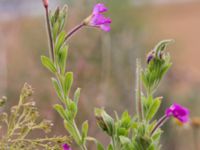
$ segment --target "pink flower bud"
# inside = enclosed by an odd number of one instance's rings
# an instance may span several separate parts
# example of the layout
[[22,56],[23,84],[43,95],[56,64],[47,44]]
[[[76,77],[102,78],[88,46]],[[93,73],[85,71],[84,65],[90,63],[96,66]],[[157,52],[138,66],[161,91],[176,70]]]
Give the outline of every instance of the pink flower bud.
[[43,4],[46,9],[48,6],[48,0],[43,0]]

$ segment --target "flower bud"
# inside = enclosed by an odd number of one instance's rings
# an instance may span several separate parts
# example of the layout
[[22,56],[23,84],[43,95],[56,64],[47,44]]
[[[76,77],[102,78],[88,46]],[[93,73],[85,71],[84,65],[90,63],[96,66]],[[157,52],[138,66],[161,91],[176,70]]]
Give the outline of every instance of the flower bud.
[[107,132],[108,135],[112,136],[114,131],[114,122],[113,118],[106,113],[103,109],[95,109],[95,117],[97,121],[98,126],[104,131]]
[[43,0],[43,4],[46,9],[48,6],[48,0]]
[[147,60],[146,58],[147,64],[151,63],[149,62],[155,58],[155,51],[150,51],[147,56]]

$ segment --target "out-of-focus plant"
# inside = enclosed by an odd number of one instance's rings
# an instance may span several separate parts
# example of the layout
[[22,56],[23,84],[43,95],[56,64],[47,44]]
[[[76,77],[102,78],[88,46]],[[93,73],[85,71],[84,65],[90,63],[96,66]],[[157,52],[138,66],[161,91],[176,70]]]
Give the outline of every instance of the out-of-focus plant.
[[192,117],[191,120],[190,125],[193,131],[193,138],[195,150],[198,150],[200,148],[199,145],[199,140],[198,142],[199,136],[200,122],[200,117]]
[[[89,126],[87,121],[83,122],[81,131],[78,127],[75,121],[78,110],[78,103],[80,95],[80,89],[78,88],[74,93],[74,98],[69,98],[70,91],[73,81],[73,73],[66,71],[66,65],[68,49],[67,41],[79,30],[86,26],[99,28],[105,31],[110,31],[110,27],[111,19],[104,17],[103,13],[109,10],[101,3],[95,5],[92,13],[77,26],[67,33],[64,30],[64,26],[66,18],[66,5],[62,9],[58,8],[53,12],[49,13],[48,4],[48,0],[43,0],[46,13],[46,19],[48,30],[50,49],[49,53],[50,57],[44,56],[41,57],[42,64],[54,75],[52,82],[61,103],[54,105],[54,109],[60,114],[64,121],[65,128],[73,138],[76,144],[83,150],[87,150],[87,142],[88,140],[96,142],[98,150],[102,150],[106,149],[111,150],[159,150],[161,146],[160,143],[160,138],[162,131],[160,127],[172,116],[180,121],[180,122],[185,123],[189,120],[189,110],[181,105],[175,103],[167,109],[164,115],[158,120],[154,118],[160,107],[161,103],[162,97],[154,97],[154,94],[164,76],[171,66],[170,56],[166,51],[166,47],[174,40],[165,40],[158,43],[152,51],[150,51],[147,57],[147,65],[143,70],[139,60],[137,60],[136,85],[136,106],[137,112],[135,116],[130,115],[127,110],[120,116],[115,112],[115,118],[111,117],[103,108],[95,108],[95,115],[98,125],[110,138],[110,143],[106,148],[94,138],[88,136],[88,132]],[[63,150],[69,150],[72,148],[67,144],[63,144]],[[145,90],[141,90],[143,86]]]
[[[0,114],[1,130],[0,147],[1,150],[23,150],[44,149],[61,149],[61,144],[64,143],[70,143],[70,139],[69,138],[65,136],[61,136],[47,137],[47,134],[43,137],[38,137],[34,139],[32,138],[28,138],[30,134],[34,133],[34,131],[39,130],[43,130],[45,134],[50,132],[53,125],[53,123],[49,120],[41,120],[39,116],[39,113],[36,106],[34,101],[30,100],[33,93],[33,91],[30,85],[26,84],[25,84],[21,91],[19,101],[17,105],[12,107],[10,113],[3,112]],[[0,108],[1,106],[2,108],[6,101],[6,97],[2,97],[2,99],[0,99]]]

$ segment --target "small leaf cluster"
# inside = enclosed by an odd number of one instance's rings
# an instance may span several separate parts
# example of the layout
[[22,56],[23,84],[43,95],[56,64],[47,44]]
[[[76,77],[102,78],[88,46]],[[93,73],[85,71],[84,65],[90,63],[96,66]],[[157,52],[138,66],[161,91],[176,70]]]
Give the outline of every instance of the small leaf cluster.
[[[19,102],[17,105],[12,107],[10,113],[8,113],[4,112],[0,114],[1,129],[2,135],[0,138],[0,145],[2,150],[25,150],[40,149],[53,150],[51,149],[57,150],[61,149],[61,144],[64,143],[70,143],[70,139],[69,138],[65,136],[61,136],[47,137],[46,135],[43,137],[38,137],[34,139],[33,138],[29,138],[27,137],[31,134],[36,130],[41,130],[45,132],[45,133],[49,133],[51,130],[53,123],[49,120],[45,120],[47,119],[42,120],[40,119],[38,111],[34,101],[30,101],[30,98],[33,92],[33,91],[30,85],[26,84],[25,84],[21,91]],[[4,96],[1,100],[1,101],[5,101],[5,97]]]

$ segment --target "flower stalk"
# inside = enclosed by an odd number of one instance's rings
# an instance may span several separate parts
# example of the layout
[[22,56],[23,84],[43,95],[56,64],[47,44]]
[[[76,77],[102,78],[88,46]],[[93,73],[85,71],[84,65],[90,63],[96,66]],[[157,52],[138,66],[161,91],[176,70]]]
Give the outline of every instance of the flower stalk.
[[155,132],[155,131],[161,127],[168,119],[167,115],[165,115],[159,119],[157,123],[154,127],[150,134],[151,137]]
[[67,41],[78,31],[83,27],[85,26],[85,23],[83,22],[73,28],[72,30],[68,32],[66,38],[65,36],[65,41]]

